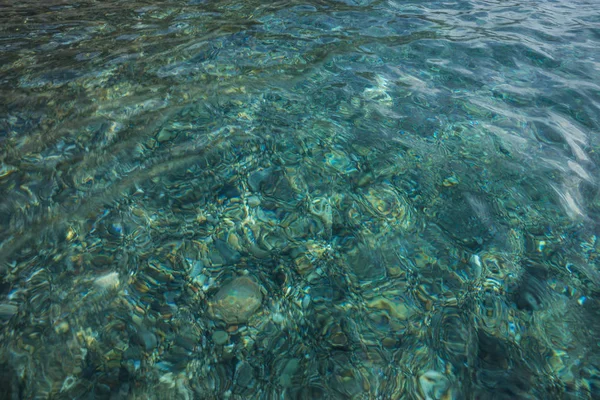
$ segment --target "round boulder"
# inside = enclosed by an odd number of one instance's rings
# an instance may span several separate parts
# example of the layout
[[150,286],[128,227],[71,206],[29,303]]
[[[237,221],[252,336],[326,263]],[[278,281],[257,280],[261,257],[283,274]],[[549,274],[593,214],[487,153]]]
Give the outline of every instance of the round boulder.
[[234,279],[222,287],[213,297],[209,303],[209,311],[212,317],[223,320],[228,324],[234,324],[245,323],[258,309],[261,305],[263,298],[260,287],[253,279],[243,276]]

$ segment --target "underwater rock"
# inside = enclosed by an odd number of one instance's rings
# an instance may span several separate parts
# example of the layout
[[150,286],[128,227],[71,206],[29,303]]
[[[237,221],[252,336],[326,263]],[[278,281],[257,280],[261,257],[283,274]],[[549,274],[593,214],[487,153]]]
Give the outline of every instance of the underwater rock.
[[247,277],[238,277],[222,287],[213,298],[209,305],[209,312],[214,317],[222,320],[229,324],[244,323],[257,311],[261,304],[263,299],[260,287],[255,281]]
[[0,320],[8,320],[14,316],[18,311],[18,307],[12,304],[0,304]]
[[452,397],[450,393],[448,393],[450,388],[450,382],[444,375],[436,371],[430,370],[419,377],[419,385],[422,393],[426,400],[432,400],[451,399]]
[[224,345],[229,340],[229,336],[227,332],[220,330],[218,330],[212,333],[212,340],[218,345]]
[[293,378],[297,372],[300,366],[299,359],[294,358],[287,360],[279,378],[279,384],[285,387],[290,387],[292,384]]
[[260,192],[262,188],[266,185],[272,184],[274,182],[270,182],[273,180],[275,169],[273,168],[267,168],[265,169],[257,170],[250,175],[248,179],[248,183],[253,192]]
[[17,371],[10,365],[4,362],[0,363],[0,371],[2,371],[2,374],[0,374],[0,386],[2,389],[2,398],[7,399],[17,399],[22,398],[24,390],[23,389],[23,383],[19,377]]
[[254,386],[255,381],[254,374],[254,370],[252,366],[248,362],[242,361],[237,364],[234,379],[237,385],[244,388]]
[[142,346],[144,350],[150,352],[158,346],[158,341],[156,335],[149,331],[145,329],[140,329],[133,338],[134,342]]
[[105,290],[117,288],[120,284],[119,277],[117,272],[110,272],[95,279],[94,284],[99,288]]
[[519,285],[514,289],[513,300],[519,310],[536,311],[544,308],[544,303],[547,299],[547,293],[548,291],[546,281],[547,270],[540,266],[529,265],[520,280]]
[[240,259],[241,255],[236,251],[230,248],[225,241],[221,240],[215,240],[215,246],[226,264],[227,265],[235,264]]

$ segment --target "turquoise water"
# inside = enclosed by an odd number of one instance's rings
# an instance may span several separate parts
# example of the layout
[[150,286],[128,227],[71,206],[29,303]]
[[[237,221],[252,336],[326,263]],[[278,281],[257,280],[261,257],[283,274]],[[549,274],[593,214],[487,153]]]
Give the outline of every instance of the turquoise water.
[[0,7],[0,359],[2,398],[14,399],[592,399],[600,397],[600,273],[599,258],[600,9],[596,1],[479,1],[443,2],[403,1],[136,1],[51,1],[2,1]]

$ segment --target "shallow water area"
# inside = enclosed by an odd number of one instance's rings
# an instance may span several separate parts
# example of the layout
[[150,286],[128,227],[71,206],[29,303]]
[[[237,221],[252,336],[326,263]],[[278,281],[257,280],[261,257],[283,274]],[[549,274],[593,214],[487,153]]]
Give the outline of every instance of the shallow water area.
[[184,1],[60,1],[0,3],[0,361],[2,398],[195,399],[591,399],[600,397],[600,267],[598,166],[600,150],[600,12],[594,1],[511,2],[335,1],[328,2]]

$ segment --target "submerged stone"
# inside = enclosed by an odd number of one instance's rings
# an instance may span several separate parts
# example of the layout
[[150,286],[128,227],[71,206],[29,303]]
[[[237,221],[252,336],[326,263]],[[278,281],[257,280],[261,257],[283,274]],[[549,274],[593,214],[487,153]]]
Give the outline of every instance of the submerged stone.
[[10,304],[0,304],[0,319],[3,320],[8,320],[18,312],[18,307],[14,305]]
[[156,335],[149,331],[143,329],[138,331],[136,335],[135,340],[138,344],[142,346],[145,351],[151,351],[158,346],[158,341]]
[[420,376],[419,381],[420,390],[425,397],[425,399],[438,400],[446,398],[453,398],[449,392],[450,388],[449,380],[442,374],[436,371],[430,370]]
[[244,323],[257,311],[261,304],[263,299],[260,287],[255,281],[247,277],[238,277],[222,287],[213,298],[209,306],[211,315],[215,318],[220,319],[229,324]]
[[229,340],[229,336],[226,331],[219,330],[217,331],[216,331],[212,334],[212,338],[215,343],[219,345],[224,345]]

